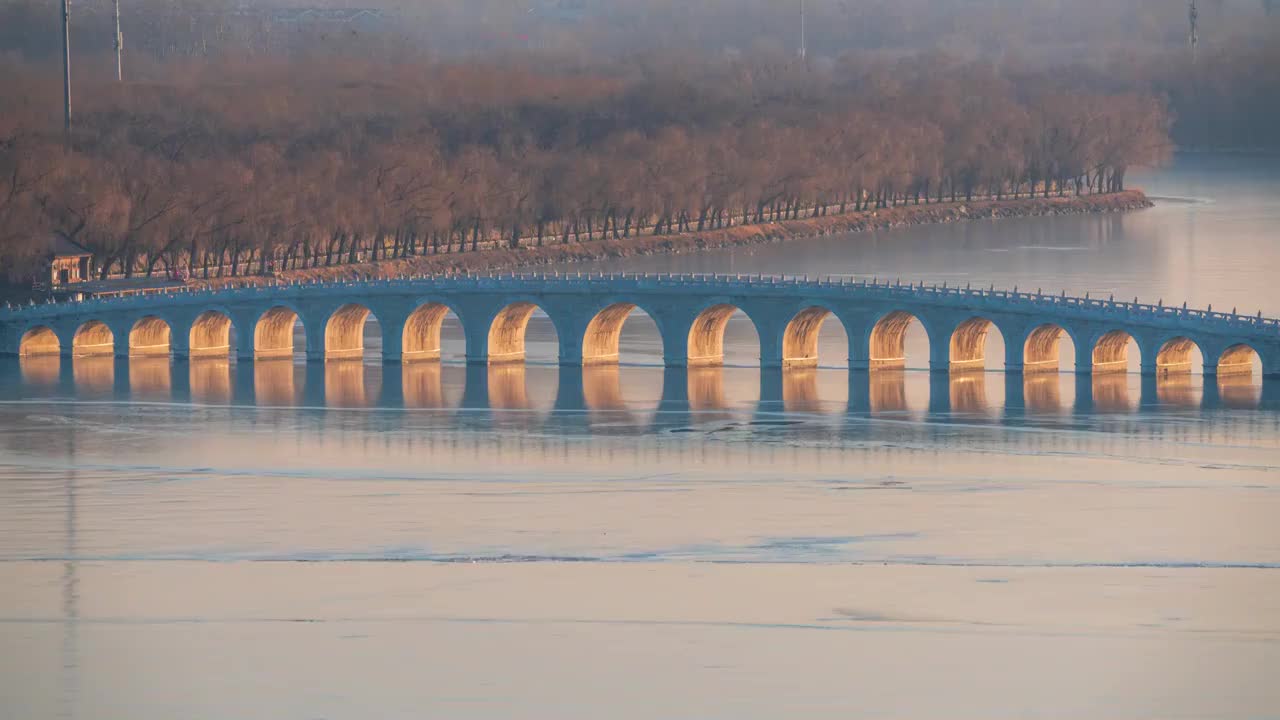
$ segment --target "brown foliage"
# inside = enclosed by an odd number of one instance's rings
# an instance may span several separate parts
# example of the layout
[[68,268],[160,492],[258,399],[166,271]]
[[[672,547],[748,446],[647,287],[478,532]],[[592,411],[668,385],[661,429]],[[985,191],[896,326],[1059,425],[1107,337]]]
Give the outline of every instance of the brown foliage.
[[850,61],[824,69],[776,58],[709,60],[700,65],[654,58],[584,70],[511,60],[480,63],[439,62],[415,56],[383,61],[336,56],[260,57],[251,62],[167,62],[146,69],[149,80],[121,85],[88,72],[76,76],[76,129],[65,148],[57,119],[56,66],[0,61],[0,96],[22,99],[0,107],[0,257],[10,274],[29,272],[50,232],[61,234],[94,250],[104,276],[182,271],[200,279],[390,259],[678,233],[947,200],[1119,191],[1129,166],[1159,162],[1169,149],[1164,103],[1147,94],[1074,88],[1040,75],[1007,75],[984,63],[964,63],[933,55],[887,63]]

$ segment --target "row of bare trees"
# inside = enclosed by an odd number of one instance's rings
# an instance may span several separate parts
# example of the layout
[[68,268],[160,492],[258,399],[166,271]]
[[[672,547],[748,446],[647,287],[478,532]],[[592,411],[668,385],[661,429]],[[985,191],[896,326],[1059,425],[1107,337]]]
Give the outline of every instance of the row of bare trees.
[[484,63],[372,62],[340,57],[150,67],[150,81],[118,85],[87,71],[77,78],[76,125],[68,142],[59,130],[56,68],[46,64],[0,63],[0,96],[14,100],[0,108],[0,261],[9,277],[31,276],[56,234],[93,250],[102,276],[187,271],[191,276],[236,275],[432,253],[451,253],[688,231],[898,204],[1121,190],[1129,167],[1157,162],[1168,152],[1168,116],[1161,101],[1149,95],[1072,86],[1047,75],[1008,76],[988,67],[929,56],[886,63],[846,63],[824,71],[790,61],[725,60],[698,65],[653,59],[594,68],[531,66],[518,60]]

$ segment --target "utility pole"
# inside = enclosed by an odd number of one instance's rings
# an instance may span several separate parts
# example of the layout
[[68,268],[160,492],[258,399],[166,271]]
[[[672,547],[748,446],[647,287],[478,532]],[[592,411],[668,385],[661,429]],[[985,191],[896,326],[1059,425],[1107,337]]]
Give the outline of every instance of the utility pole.
[[1198,44],[1198,11],[1196,5],[1195,0],[1190,0],[1189,9],[1189,43],[1191,51],[1193,65],[1195,64]]
[[115,20],[115,34],[114,43],[116,55],[117,82],[123,82],[122,65],[122,51],[123,43],[120,25],[120,4],[119,0],[115,0],[114,4]]
[[62,0],[61,4],[62,18],[63,73],[64,97],[64,133],[66,142],[70,144],[71,122],[71,81],[70,58],[69,23],[69,0]]
[[807,59],[806,32],[805,1],[800,0],[800,44],[798,54],[802,61]]

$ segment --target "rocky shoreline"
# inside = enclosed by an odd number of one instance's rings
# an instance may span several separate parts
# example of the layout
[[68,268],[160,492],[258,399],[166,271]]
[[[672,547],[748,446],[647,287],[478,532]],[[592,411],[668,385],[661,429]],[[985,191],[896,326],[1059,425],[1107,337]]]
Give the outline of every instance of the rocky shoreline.
[[[915,225],[946,223],[975,219],[1047,216],[1120,212],[1152,207],[1152,203],[1141,190],[1128,190],[1121,193],[1009,200],[991,200],[906,206],[696,232],[656,236],[646,235],[617,240],[598,240],[589,242],[421,256],[367,263],[286,271],[279,275],[286,280],[344,280],[403,277],[409,275],[475,273],[663,253],[678,253],[779,242],[835,234],[857,233]],[[265,280],[261,278],[243,277],[192,282],[202,286],[252,285]]]

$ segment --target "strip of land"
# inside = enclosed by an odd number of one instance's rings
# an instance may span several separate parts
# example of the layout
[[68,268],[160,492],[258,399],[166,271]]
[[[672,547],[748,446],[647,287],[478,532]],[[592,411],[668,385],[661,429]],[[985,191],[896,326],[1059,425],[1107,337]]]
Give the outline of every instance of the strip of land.
[[[889,208],[675,234],[634,236],[627,238],[528,247],[448,253],[280,272],[276,277],[290,281],[323,280],[389,279],[414,275],[436,275],[516,270],[541,266],[666,253],[679,253],[780,242],[827,235],[859,233],[907,226],[946,223],[978,219],[1108,213],[1143,209],[1154,205],[1140,189],[1113,193],[1075,196],[1025,198],[898,206]],[[190,281],[194,286],[217,287],[262,284],[274,280],[258,277],[237,277]]]

